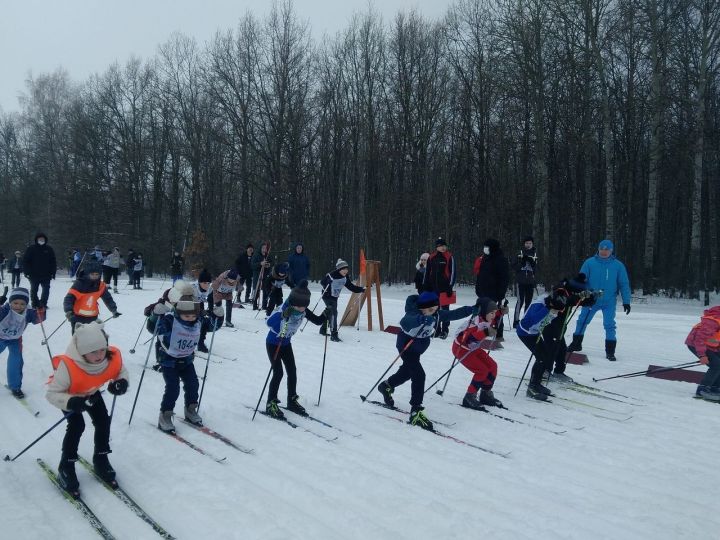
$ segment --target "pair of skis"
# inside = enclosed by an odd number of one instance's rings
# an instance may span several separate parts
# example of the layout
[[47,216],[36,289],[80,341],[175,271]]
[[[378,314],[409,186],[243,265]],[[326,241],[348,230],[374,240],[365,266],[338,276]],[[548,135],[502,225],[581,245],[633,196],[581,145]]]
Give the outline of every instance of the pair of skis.
[[[107,483],[96,474],[92,465],[80,456],[79,461],[91,474],[99,482],[133,512],[136,516],[149,525],[163,539],[175,539],[172,535],[153,519],[145,509],[139,504],[122,488],[117,485]],[[59,481],[57,474],[46,462],[38,458],[37,462],[51,481],[69,501],[98,533],[104,539],[111,540],[115,538],[99,518],[83,499],[80,495],[74,496],[63,488]]]

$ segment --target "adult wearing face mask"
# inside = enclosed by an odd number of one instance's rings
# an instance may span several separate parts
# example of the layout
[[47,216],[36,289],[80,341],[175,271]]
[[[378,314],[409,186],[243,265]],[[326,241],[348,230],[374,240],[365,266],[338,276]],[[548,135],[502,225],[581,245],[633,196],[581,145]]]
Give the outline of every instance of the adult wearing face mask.
[[[31,298],[32,308],[47,307],[47,301],[49,297],[50,281],[55,279],[57,267],[55,254],[53,248],[47,244],[47,237],[43,232],[38,232],[35,237],[34,244],[27,248],[23,257],[23,268],[25,275],[29,280],[31,284]],[[38,290],[42,286],[41,298],[38,298]]]
[[[479,298],[484,297],[492,299],[502,310],[504,315],[507,311],[507,307],[503,305],[509,282],[509,264],[500,247],[499,241],[493,238],[488,238],[483,245],[483,254],[475,260],[473,270],[476,277],[476,284],[475,288],[476,294]],[[495,341],[499,342],[504,341],[503,334],[504,326],[502,317],[500,317],[497,327],[497,333]]]
[[[455,262],[454,257],[448,249],[446,241],[440,236],[435,242],[436,249],[428,258],[423,285],[423,291],[434,292],[439,298],[442,293],[452,297],[454,285],[456,281]],[[438,325],[435,331],[435,337],[446,339],[449,332],[449,319],[438,320]],[[444,305],[439,308],[445,311],[449,310],[449,305]]]

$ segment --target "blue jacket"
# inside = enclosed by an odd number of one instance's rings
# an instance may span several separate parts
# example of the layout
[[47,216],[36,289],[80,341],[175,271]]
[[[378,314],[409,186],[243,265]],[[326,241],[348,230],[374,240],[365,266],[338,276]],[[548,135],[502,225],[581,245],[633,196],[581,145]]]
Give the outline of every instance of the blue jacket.
[[[288,276],[291,284],[296,285],[303,280],[307,280],[309,277],[309,273],[310,263],[308,257],[305,255],[303,246],[303,252],[299,254],[295,252],[295,248],[288,258],[289,271]],[[299,242],[295,247],[303,245]]]
[[397,336],[396,347],[400,352],[412,338],[414,341],[410,348],[414,354],[420,355],[425,352],[430,344],[431,337],[433,336],[438,323],[466,318],[473,313],[473,306],[466,306],[451,310],[438,310],[433,316],[423,315],[417,304],[418,295],[411,295],[406,299],[405,314],[400,321],[401,331]]
[[14,323],[7,324],[13,319],[10,319],[4,323],[3,322],[8,316],[12,308],[8,302],[0,306],[0,339],[9,341],[20,339],[28,323],[29,324],[40,324],[44,319],[36,309],[26,308],[25,313],[20,316],[16,314],[13,316],[24,318],[24,321],[16,326]]
[[631,304],[631,292],[629,280],[625,265],[612,255],[605,259],[601,258],[599,255],[595,255],[584,262],[579,272],[586,274],[589,288],[595,290],[603,289],[603,294],[597,300],[595,304],[598,308],[615,304],[618,291],[621,295],[623,304]]
[[552,315],[545,303],[545,299],[547,295],[539,298],[532,303],[519,323],[516,331],[518,336],[522,337],[531,336],[537,336],[557,315]]
[[288,300],[267,319],[266,324],[270,329],[266,337],[266,344],[286,346],[290,345],[292,337],[300,327],[305,317],[314,324],[321,325],[327,320],[325,315],[316,315],[308,308],[303,313],[291,308],[291,314],[288,319],[284,319],[282,313],[289,305]]

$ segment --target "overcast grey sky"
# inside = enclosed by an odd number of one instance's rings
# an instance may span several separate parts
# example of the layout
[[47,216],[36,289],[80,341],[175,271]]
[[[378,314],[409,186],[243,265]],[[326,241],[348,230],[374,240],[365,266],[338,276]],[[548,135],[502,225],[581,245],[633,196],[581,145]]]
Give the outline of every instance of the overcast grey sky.
[[[158,45],[166,41],[175,30],[195,38],[201,44],[211,39],[216,30],[234,27],[240,17],[249,11],[261,18],[268,14],[272,0],[0,0],[0,111],[8,112],[18,110],[18,95],[24,91],[28,73],[36,74],[50,72],[62,66],[74,81],[84,81],[91,73],[102,72],[116,60],[123,64],[132,54],[146,60],[155,54]],[[367,11],[368,0],[295,0],[294,5],[299,17],[309,20],[315,37],[319,38],[326,32],[331,35],[345,27],[353,13]],[[442,18],[451,0],[374,0],[371,5],[388,21],[397,11],[416,8],[429,18]]]

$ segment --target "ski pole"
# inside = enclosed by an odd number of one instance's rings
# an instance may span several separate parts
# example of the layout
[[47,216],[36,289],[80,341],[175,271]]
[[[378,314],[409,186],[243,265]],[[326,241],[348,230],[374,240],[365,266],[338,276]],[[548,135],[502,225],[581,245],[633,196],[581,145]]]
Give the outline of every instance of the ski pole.
[[209,366],[210,358],[212,353],[215,336],[217,329],[217,319],[215,319],[213,326],[213,334],[211,338],[211,341],[207,356],[206,365],[204,372],[203,379],[200,392],[198,401],[197,410],[199,411],[202,398],[203,394]]
[[50,427],[50,428],[37,438],[20,452],[16,456],[12,458],[8,455],[4,456],[4,461],[8,461],[13,462],[43,438],[47,435],[61,423],[67,419],[73,412],[69,411],[64,414],[63,417]]
[[47,342],[47,337],[45,332],[43,320],[42,322],[41,320],[40,325],[41,329],[44,339],[42,343],[45,345],[50,359],[52,363],[52,355],[51,351]]
[[149,315],[148,315],[142,325],[139,332],[135,342],[132,348],[129,350],[130,354],[134,354],[135,352],[135,348],[137,345],[139,341],[141,335],[146,325],[149,318]]
[[[69,320],[65,317],[64,320],[46,337],[44,337],[44,340],[40,343],[43,345],[47,345],[47,343],[52,336]],[[43,329],[43,333],[44,335],[44,331]]]
[[415,336],[408,341],[408,342],[398,354],[385,371],[380,377],[372,386],[369,391],[364,395],[359,396],[364,403],[368,396],[376,387],[383,379],[397,361],[401,356],[412,344],[415,340]]
[[109,423],[111,423],[113,417],[115,405],[116,403],[117,395],[113,395],[113,398],[111,406],[111,410],[109,416]]
[[273,370],[274,365],[277,360],[280,349],[282,344],[282,340],[285,334],[287,327],[287,321],[284,326],[279,335],[279,339],[266,379],[262,390],[254,411],[251,421],[253,421],[256,415],[261,401]]
[[[135,408],[146,370],[151,350],[152,350],[152,345],[149,345],[144,365],[142,371],[140,379],[134,400],[129,420],[128,425],[130,425],[133,417]],[[159,327],[159,321],[157,321],[153,335],[150,340],[154,339],[157,335]]]
[[631,378],[640,376],[644,376],[648,374],[657,373],[677,369],[693,367],[701,364],[699,361],[693,361],[672,366],[664,367],[629,373],[616,375],[616,376],[601,378],[593,378],[593,382],[597,382],[619,378]]
[[317,406],[319,406],[320,402],[323,384],[325,366],[327,349],[328,337],[328,333],[325,333],[324,348],[322,367],[321,374],[320,388],[319,390]]

